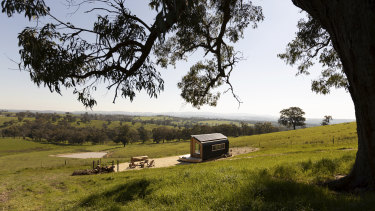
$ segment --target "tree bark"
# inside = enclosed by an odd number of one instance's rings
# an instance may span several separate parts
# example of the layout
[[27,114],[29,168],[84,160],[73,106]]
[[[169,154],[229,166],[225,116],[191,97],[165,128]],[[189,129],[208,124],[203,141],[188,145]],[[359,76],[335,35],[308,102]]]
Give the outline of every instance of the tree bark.
[[354,104],[357,123],[358,145],[358,150],[353,168],[348,176],[328,184],[331,188],[339,190],[352,190],[359,189],[374,190],[375,178],[375,0],[292,0],[295,5],[308,13],[314,18],[319,21],[324,28],[328,31],[332,39],[333,45],[339,56],[343,65],[343,70],[347,77],[349,82],[349,90]]

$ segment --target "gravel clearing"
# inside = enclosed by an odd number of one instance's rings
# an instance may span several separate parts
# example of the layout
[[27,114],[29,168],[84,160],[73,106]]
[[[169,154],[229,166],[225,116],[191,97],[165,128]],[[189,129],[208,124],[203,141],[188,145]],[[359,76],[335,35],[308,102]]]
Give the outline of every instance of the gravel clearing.
[[[179,157],[180,156],[172,156],[170,157],[158,158],[152,159],[154,158],[149,158],[149,161],[154,160],[155,162],[155,166],[151,168],[158,168],[174,166],[179,165],[185,165],[192,164],[194,163],[182,162],[178,161]],[[245,147],[233,147],[235,148],[230,148],[230,153],[232,153],[232,156],[254,152],[259,150],[259,148]],[[120,163],[119,166],[119,171],[136,170],[138,170],[143,169],[138,166],[135,168],[129,168],[129,162],[125,162],[127,163]],[[216,159],[218,160],[225,159],[227,158],[219,158],[221,159]]]
[[[155,166],[151,168],[158,168],[174,166],[178,165],[182,165],[193,164],[191,163],[178,161],[179,157],[180,156],[173,156],[169,157],[159,158],[152,159],[154,158],[149,158],[150,161],[153,160],[155,161]],[[102,158],[108,154],[108,152],[83,152],[81,153],[74,153],[66,154],[50,155],[52,156],[70,158],[86,159],[91,158]],[[259,150],[258,148],[246,147],[236,147],[234,148],[230,148],[230,153],[234,156],[241,154],[244,154],[252,152]],[[125,162],[127,163],[120,163],[119,166],[119,171],[134,170],[141,169],[143,169],[139,167],[133,168],[129,168],[129,162]],[[221,158],[217,160],[225,159],[226,158]]]

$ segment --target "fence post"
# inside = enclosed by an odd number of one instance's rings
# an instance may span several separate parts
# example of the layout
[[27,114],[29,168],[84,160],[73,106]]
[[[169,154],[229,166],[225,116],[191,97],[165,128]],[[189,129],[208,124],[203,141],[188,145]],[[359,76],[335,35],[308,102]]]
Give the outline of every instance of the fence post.
[[334,145],[334,135],[332,140],[333,142]]
[[93,169],[95,169],[95,160],[93,160]]
[[119,160],[117,160],[117,172],[119,172]]
[[65,159],[65,167],[67,163]]

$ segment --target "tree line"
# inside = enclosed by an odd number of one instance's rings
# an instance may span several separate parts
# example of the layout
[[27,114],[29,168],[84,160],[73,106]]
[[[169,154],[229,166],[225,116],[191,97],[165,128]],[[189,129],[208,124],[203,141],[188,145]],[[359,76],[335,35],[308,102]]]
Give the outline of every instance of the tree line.
[[139,142],[144,143],[148,141],[152,141],[156,143],[175,141],[188,140],[192,134],[222,133],[222,134],[233,137],[258,134],[268,133],[280,131],[280,127],[276,127],[270,122],[259,122],[252,125],[243,122],[238,126],[234,124],[224,124],[212,126],[206,125],[195,125],[189,128],[185,127],[158,126],[152,129],[148,129],[143,126],[137,128],[126,124],[120,124],[120,126],[112,128],[104,127],[105,122],[101,128],[92,127],[92,126],[79,127],[71,123],[74,122],[68,115],[58,119],[52,118],[53,114],[44,114],[41,116],[50,118],[35,118],[35,120],[30,120],[24,119],[20,124],[15,120],[3,123],[0,127],[0,135],[3,137],[19,137],[28,138],[34,141],[41,142],[72,144],[82,144],[86,143],[101,144],[112,141],[117,143],[121,143],[125,146],[132,143]]
[[[107,122],[110,126],[110,122],[119,121],[120,123],[129,122],[133,125],[137,123],[144,124],[149,124],[169,126],[178,127],[180,128],[185,127],[191,128],[197,124],[204,125],[204,124],[208,125],[208,123],[202,123],[202,121],[212,121],[219,120],[215,125],[219,125],[222,119],[214,119],[198,117],[188,117],[190,118],[183,117],[165,116],[161,115],[155,116],[148,118],[143,118],[139,116],[119,114],[90,114],[87,112],[79,114],[74,114],[69,112],[65,112],[65,114],[51,113],[43,113],[26,111],[13,113],[4,110],[0,110],[0,115],[7,117],[17,117],[18,121],[22,121],[26,118],[33,118],[37,119],[41,118],[55,122],[63,118],[70,122],[75,122],[79,125],[81,123],[88,123],[94,120],[99,120]],[[258,123],[255,121],[243,121],[246,123],[253,124]],[[236,123],[240,123],[239,121],[233,120],[232,122]]]

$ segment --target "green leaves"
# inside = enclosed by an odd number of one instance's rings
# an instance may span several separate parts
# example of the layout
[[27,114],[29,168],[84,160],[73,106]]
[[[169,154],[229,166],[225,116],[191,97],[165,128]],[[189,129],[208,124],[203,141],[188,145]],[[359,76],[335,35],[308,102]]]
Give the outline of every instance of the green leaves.
[[[182,1],[168,0],[151,0],[149,6],[157,12],[153,24],[149,25],[141,19],[131,13],[126,7],[125,1],[83,1],[78,6],[87,7],[87,12],[97,11],[99,15],[92,28],[80,28],[71,23],[60,20],[49,13],[49,9],[42,0],[2,0],[3,12],[11,16],[15,13],[23,13],[29,18],[49,15],[54,21],[41,27],[27,28],[19,34],[19,42],[21,59],[20,68],[29,72],[32,80],[39,86],[43,85],[48,87],[50,91],[60,93],[61,87],[73,88],[78,100],[86,107],[92,107],[97,104],[92,95],[99,83],[107,83],[107,88],[116,90],[113,102],[120,96],[133,100],[138,92],[145,90],[150,97],[157,97],[160,92],[164,90],[164,82],[156,68],[157,64],[165,68],[179,60],[186,59],[188,55],[200,49],[204,51],[205,62],[199,62],[194,65],[178,85],[182,90],[181,96],[187,102],[198,108],[205,104],[215,106],[220,96],[219,92],[214,94],[212,90],[224,84],[228,85],[234,97],[240,102],[234,91],[229,79],[235,64],[240,60],[239,55],[229,43],[236,43],[243,35],[243,30],[251,24],[255,29],[258,22],[264,20],[261,7],[252,5],[251,1],[230,0],[226,1],[218,0],[186,0]],[[157,58],[155,62],[151,55],[155,54]],[[91,6],[90,2],[96,5]]]
[[[56,31],[56,25],[52,24],[47,24],[40,29],[32,28],[26,28],[20,33],[18,37],[21,50],[19,51],[22,61],[19,65],[20,68],[30,72],[31,79],[39,86],[43,85],[49,88],[51,92],[56,92],[60,94],[61,86],[70,87],[74,87],[83,83],[84,83],[84,80],[70,76],[82,72],[87,66],[86,60],[87,56],[83,53],[89,46],[84,41],[77,46],[77,40],[71,41],[64,49],[64,45],[58,44],[61,40],[64,42],[68,41],[67,37]],[[81,95],[78,99],[82,99],[85,95]]]
[[285,126],[289,128],[292,127],[294,128],[292,129],[296,129],[296,126],[303,126],[306,124],[304,123],[306,119],[302,116],[306,113],[300,108],[298,107],[289,107],[291,108],[281,110],[280,113],[280,117],[278,121],[278,123]]
[[299,30],[296,35],[295,39],[288,43],[286,52],[277,56],[284,60],[287,64],[294,65],[298,65],[298,71],[297,75],[302,74],[309,75],[309,68],[313,66],[317,61],[321,64],[323,68],[321,76],[317,79],[312,81],[311,90],[317,93],[326,94],[330,93],[330,88],[334,87],[337,88],[343,88],[347,89],[348,85],[347,79],[343,72],[341,61],[333,47],[330,36],[326,30],[322,28],[320,23],[309,15],[308,14],[307,19],[302,19],[299,21],[297,26]]
[[31,19],[32,18],[37,18],[42,16],[46,16],[47,14],[50,10],[50,8],[46,6],[44,1],[42,0],[2,0],[1,5],[2,9],[2,13],[6,13],[8,17],[10,17],[14,15],[14,13],[24,13],[25,17],[27,17],[30,21]]
[[178,87],[182,90],[181,97],[187,102],[191,103],[195,107],[200,108],[200,106],[207,104],[211,106],[217,106],[217,101],[220,97],[220,93],[213,94],[210,90],[217,87],[221,85],[223,81],[222,81],[221,77],[216,70],[216,66],[215,61],[211,60],[205,63],[199,62],[191,67],[189,73],[183,77],[182,81],[178,83]]
[[89,88],[84,88],[84,89],[80,91],[76,89],[73,92],[73,94],[77,94],[78,95],[77,100],[81,102],[85,107],[89,107],[91,108],[97,104],[96,100],[92,98]]
[[238,57],[239,53],[235,51],[233,47],[228,44],[237,42],[243,35],[243,30],[251,23],[255,29],[258,23],[264,19],[261,7],[252,5],[251,1],[228,1],[206,0],[204,1],[199,1],[183,13],[181,13],[175,28],[176,33],[166,41],[155,46],[155,53],[158,58],[157,63],[165,68],[169,65],[175,65],[176,61],[181,60],[186,60],[191,53],[193,53],[199,49],[203,50],[206,61],[200,61],[191,67],[187,75],[178,83],[178,87],[182,90],[181,95],[186,102],[191,103],[194,107],[199,108],[203,105],[207,104],[214,107],[220,97],[220,92],[214,94],[212,90],[226,83],[235,98],[240,103],[239,97],[234,94],[233,88],[229,80],[231,72],[233,71],[234,66],[241,58]]

